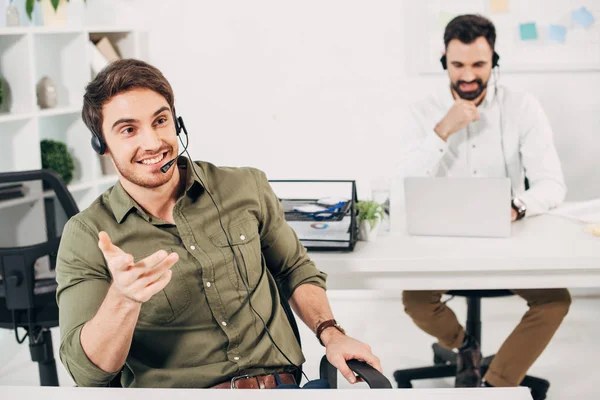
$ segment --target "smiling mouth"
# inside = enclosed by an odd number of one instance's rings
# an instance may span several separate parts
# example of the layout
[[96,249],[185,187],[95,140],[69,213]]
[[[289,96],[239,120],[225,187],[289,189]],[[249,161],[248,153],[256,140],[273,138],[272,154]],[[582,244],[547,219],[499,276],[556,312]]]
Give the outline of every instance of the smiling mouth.
[[140,161],[136,161],[140,164],[145,165],[154,165],[162,161],[166,156],[167,152],[163,152],[165,153],[162,153],[153,158],[145,159]]

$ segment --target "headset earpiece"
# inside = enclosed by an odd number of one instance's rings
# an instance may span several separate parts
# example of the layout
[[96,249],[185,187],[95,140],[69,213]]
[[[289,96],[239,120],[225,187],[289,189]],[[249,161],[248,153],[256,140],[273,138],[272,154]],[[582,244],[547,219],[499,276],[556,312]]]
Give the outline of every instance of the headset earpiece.
[[99,154],[99,155],[103,155],[106,151],[106,146],[102,138],[93,131],[92,130],[91,145],[95,152]]
[[[492,59],[492,68],[499,67],[499,61],[500,57],[498,53],[494,51]],[[440,58],[440,61],[444,70],[447,70],[447,58],[445,54]]]

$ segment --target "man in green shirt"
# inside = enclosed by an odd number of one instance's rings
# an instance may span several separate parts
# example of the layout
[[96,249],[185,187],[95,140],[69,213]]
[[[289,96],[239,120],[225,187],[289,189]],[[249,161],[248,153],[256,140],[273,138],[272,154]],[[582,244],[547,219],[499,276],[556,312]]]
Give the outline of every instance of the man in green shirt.
[[156,68],[137,60],[120,60],[106,67],[86,88],[82,117],[92,134],[92,145],[97,152],[110,155],[118,171],[119,182],[95,200],[90,207],[69,220],[63,232],[57,263],[57,274],[61,337],[60,358],[77,384],[81,386],[105,386],[122,370],[121,384],[126,387],[200,387],[229,386],[232,378],[250,375],[256,386],[273,387],[272,373],[276,372],[289,384],[290,371],[305,361],[280,302],[280,295],[287,299],[296,313],[320,338],[329,360],[352,384],[357,380],[344,361],[361,358],[381,372],[380,360],[373,355],[369,346],[347,336],[335,322],[325,292],[325,274],[317,269],[285,220],[280,203],[262,172],[249,168],[221,168],[206,162],[194,162],[177,154],[180,125],[175,116],[173,92],[168,82]]

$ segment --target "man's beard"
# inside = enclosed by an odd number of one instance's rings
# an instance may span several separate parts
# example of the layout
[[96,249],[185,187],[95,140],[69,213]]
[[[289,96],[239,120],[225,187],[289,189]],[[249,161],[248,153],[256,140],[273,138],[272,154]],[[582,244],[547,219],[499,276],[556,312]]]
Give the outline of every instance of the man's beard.
[[[120,163],[113,159],[116,168],[123,177],[126,180],[138,186],[150,189],[156,188],[161,186],[168,182],[172,176],[174,170],[172,168],[166,174],[159,171],[151,175],[145,174],[143,176],[134,168],[128,166],[120,165]],[[170,160],[169,156],[172,152],[168,150],[166,156],[160,163],[164,164]],[[161,151],[165,153],[165,150]]]
[[[483,81],[479,78],[469,82],[460,80],[452,84],[452,87],[459,97],[465,100],[470,101],[477,99],[485,90],[487,87],[487,82],[483,83]],[[467,84],[470,83],[477,83],[478,86],[477,89],[470,91],[464,91],[460,89],[460,84]]]

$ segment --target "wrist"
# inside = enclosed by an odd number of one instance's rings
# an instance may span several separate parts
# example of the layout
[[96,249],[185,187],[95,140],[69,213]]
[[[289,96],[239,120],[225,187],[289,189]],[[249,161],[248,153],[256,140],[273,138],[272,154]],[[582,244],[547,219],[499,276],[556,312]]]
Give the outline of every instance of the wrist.
[[[340,334],[345,334],[345,330],[339,325],[335,319],[330,319],[319,323],[316,329],[316,337],[324,347],[331,339],[335,337],[332,331],[336,331]],[[327,341],[324,340],[325,337],[327,337]]]
[[525,217],[526,212],[527,208],[524,202],[519,199],[519,198],[516,197],[512,199],[511,204],[512,209],[516,212],[517,215],[516,220],[519,220]]
[[322,333],[320,337],[323,346],[327,347],[328,344],[337,337],[343,336],[346,335],[333,326],[326,328]]
[[442,140],[447,141],[449,134],[448,130],[444,127],[443,122],[440,122],[435,126],[434,131]]

